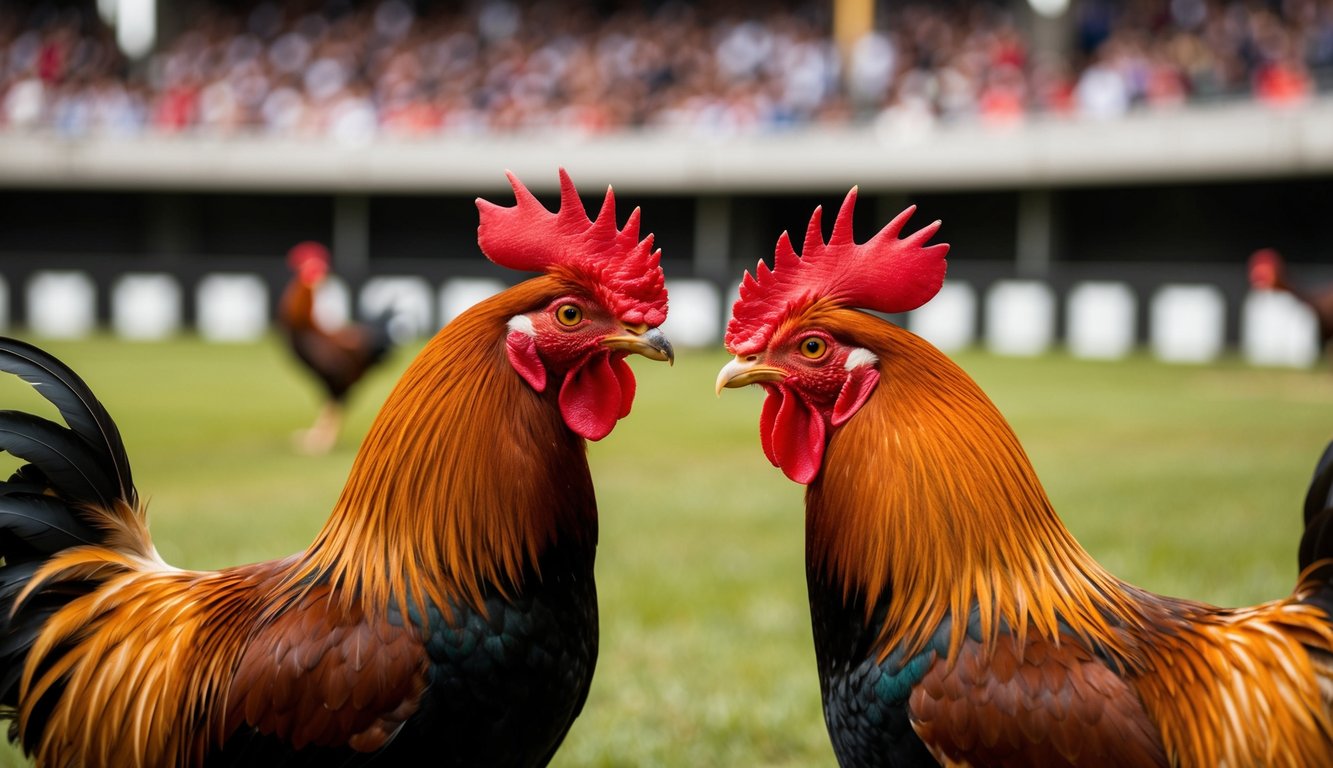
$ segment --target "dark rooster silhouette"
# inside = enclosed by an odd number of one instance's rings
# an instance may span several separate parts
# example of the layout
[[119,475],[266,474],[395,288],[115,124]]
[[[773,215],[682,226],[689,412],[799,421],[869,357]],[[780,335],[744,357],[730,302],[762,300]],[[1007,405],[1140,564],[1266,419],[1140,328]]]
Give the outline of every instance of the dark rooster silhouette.
[[302,451],[318,454],[332,450],[340,433],[347,394],[370,370],[384,359],[395,343],[389,329],[394,315],[390,310],[367,323],[354,323],[330,330],[321,326],[315,315],[316,294],[329,271],[329,252],[321,243],[306,241],[295,245],[288,253],[288,263],[293,275],[280,301],[278,319],[292,353],[321,386],[325,398],[312,426],[298,435],[297,444]]
[[1281,291],[1289,294],[1311,309],[1317,320],[1321,349],[1327,350],[1333,339],[1333,285],[1311,288],[1294,284],[1288,279],[1286,262],[1275,249],[1265,248],[1256,251],[1250,256],[1248,269],[1250,282],[1255,289]]

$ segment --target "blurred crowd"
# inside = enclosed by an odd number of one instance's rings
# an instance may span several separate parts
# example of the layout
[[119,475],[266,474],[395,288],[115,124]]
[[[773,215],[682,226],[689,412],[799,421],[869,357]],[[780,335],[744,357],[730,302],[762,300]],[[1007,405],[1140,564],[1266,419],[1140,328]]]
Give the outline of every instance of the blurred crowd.
[[626,129],[673,129],[709,135],[782,130],[794,126],[867,123],[912,129],[965,120],[1014,122],[1038,113],[1111,118],[1132,110],[1169,108],[1193,101],[1245,98],[1278,105],[1297,104],[1333,87],[1333,0],[1075,0],[1059,41],[1039,49],[1025,30],[1023,6],[982,2],[882,2],[873,31],[841,53],[831,37],[830,3],[683,1],[478,0],[462,3],[332,0],[191,5],[182,27],[142,61],[128,61],[92,3],[14,1],[0,5],[0,129],[52,131],[62,136],[188,132],[224,135],[242,132],[366,141],[377,138],[563,130],[589,134]]

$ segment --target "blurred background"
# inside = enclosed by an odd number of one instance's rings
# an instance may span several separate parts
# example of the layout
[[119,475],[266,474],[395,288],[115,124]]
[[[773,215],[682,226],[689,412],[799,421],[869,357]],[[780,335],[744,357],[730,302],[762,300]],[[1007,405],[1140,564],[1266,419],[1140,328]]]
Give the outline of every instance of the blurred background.
[[1077,355],[1116,357],[1143,343],[1169,359],[1207,360],[1239,344],[1262,361],[1308,365],[1317,354],[1312,334],[1271,301],[1248,304],[1243,262],[1253,250],[1274,247],[1310,285],[1333,280],[1329,207],[1333,197],[1333,4],[1325,0],[1010,0],[1006,2],[683,2],[435,2],[326,0],[293,3],[9,0],[0,17],[0,321],[46,336],[78,336],[104,326],[125,337],[158,338],[189,328],[220,341],[254,338],[265,331],[286,273],[282,255],[299,240],[328,244],[339,281],[322,303],[329,317],[372,313],[391,303],[424,335],[511,277],[477,257],[473,198],[511,199],[502,172],[509,168],[540,194],[555,188],[557,166],[565,166],[589,198],[614,183],[624,211],[637,204],[664,250],[682,344],[715,344],[739,273],[770,254],[778,232],[801,229],[815,204],[833,205],[859,184],[861,235],[913,202],[923,223],[940,217],[951,252],[950,287],[915,326],[947,350],[982,342],[1001,352],[1031,353],[1064,343]]
[[[1293,586],[1300,500],[1315,459],[1332,433],[1333,383],[1322,349],[1333,322],[1314,308],[1333,281],[1333,0],[1030,0],[935,2],[383,1],[219,2],[5,0],[0,5],[0,329],[47,345],[87,378],[122,426],[161,553],[175,565],[212,568],[284,555],[306,546],[333,504],[365,427],[423,339],[477,299],[521,278],[486,262],[476,247],[476,197],[509,204],[508,168],[554,209],[558,167],[566,167],[592,210],[613,183],[621,222],[636,205],[663,250],[672,311],[665,330],[681,351],[674,369],[638,362],[635,412],[589,451],[603,515],[598,568],[603,651],[589,704],[556,760],[558,766],[833,765],[820,713],[804,585],[800,489],[765,461],[757,441],[758,391],[711,396],[724,323],[741,271],[770,256],[781,231],[802,232],[816,204],[831,212],[857,184],[859,240],[911,203],[919,226],[941,218],[951,266],[943,292],[901,321],[954,356],[1010,418],[1060,512],[1081,542],[1113,572],[1148,589],[1235,606],[1277,597]],[[334,276],[321,287],[316,311],[328,326],[393,311],[401,344],[350,399],[344,436],[328,455],[299,455],[290,439],[317,411],[316,387],[282,349],[276,324],[292,246],[305,240],[328,246]],[[1255,289],[1246,262],[1260,248],[1281,255],[1290,292]],[[6,406],[30,392],[0,381]],[[25,764],[0,749],[0,766]]]

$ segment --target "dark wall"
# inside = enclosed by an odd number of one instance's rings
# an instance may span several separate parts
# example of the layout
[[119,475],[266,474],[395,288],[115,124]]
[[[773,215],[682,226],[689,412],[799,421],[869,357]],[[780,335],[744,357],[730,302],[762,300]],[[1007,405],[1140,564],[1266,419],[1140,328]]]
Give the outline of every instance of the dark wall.
[[1312,178],[1265,183],[1125,187],[1069,190],[1057,194],[1056,214],[1060,222],[1060,258],[1078,261],[1147,261],[1226,262],[1242,260],[1259,247],[1275,247],[1292,262],[1333,263],[1333,178]]
[[[21,266],[76,266],[121,270],[145,258],[186,270],[223,268],[234,260],[271,260],[277,268],[289,246],[305,238],[332,242],[335,206],[333,195],[0,191],[0,274]],[[1103,262],[1178,263],[1237,263],[1258,247],[1276,247],[1295,263],[1333,263],[1333,178],[1309,178],[1261,184],[1135,186],[1056,190],[1053,194],[1056,266]],[[410,269],[417,263],[425,275],[480,260],[476,245],[477,214],[473,197],[450,195],[378,195],[368,199],[371,268]],[[881,195],[862,189],[856,213],[857,238],[863,240],[910,202],[919,206],[910,229],[940,218],[945,223],[939,239],[952,244],[951,259],[994,263],[1002,271],[1015,260],[1019,192],[1013,191]],[[779,233],[789,230],[798,246],[815,205],[824,206],[824,234],[829,233],[842,196],[749,196],[732,199],[733,237],[729,247],[736,272],[770,256]],[[621,225],[635,206],[642,207],[642,233],[652,232],[674,272],[688,274],[695,254],[695,201],[693,197],[617,195],[617,213]],[[600,203],[599,190],[583,190],[592,217]],[[554,195],[542,195],[544,205],[558,207]],[[511,197],[492,195],[497,203],[511,204]]]

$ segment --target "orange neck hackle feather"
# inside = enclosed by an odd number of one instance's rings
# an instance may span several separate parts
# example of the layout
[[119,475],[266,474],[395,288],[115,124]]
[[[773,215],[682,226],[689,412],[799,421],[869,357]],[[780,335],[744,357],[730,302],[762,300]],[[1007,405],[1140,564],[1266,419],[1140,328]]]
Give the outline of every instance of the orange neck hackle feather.
[[[866,347],[880,358],[881,378],[876,391],[858,414],[832,434],[821,475],[807,490],[807,549],[811,568],[848,596],[860,596],[869,614],[888,589],[893,592],[878,644],[882,656],[901,646],[910,654],[920,650],[947,616],[964,617],[977,605],[982,636],[990,646],[1004,622],[1022,637],[1030,628],[1058,641],[1057,617],[1062,617],[1100,646],[1118,648],[1122,642],[1110,622],[1133,623],[1137,614],[1122,585],[1087,554],[1059,521],[1013,430],[983,392],[959,367],[919,337],[867,314],[818,301],[794,320]],[[967,621],[952,622],[951,652],[962,642]]]
[[344,600],[360,602],[373,612],[395,600],[406,611],[409,598],[419,610],[426,599],[447,611],[452,601],[481,609],[488,588],[509,595],[523,585],[525,571],[537,568],[540,552],[560,539],[592,549],[596,542],[595,502],[583,441],[566,427],[553,400],[557,386],[537,394],[514,372],[504,353],[505,322],[562,294],[579,291],[578,286],[556,276],[538,276],[487,300],[464,313],[430,341],[403,375],[367,434],[343,492],[328,520],[293,577],[324,576],[336,583]]

